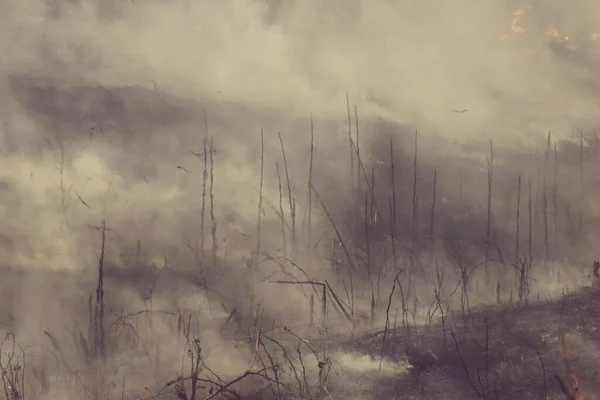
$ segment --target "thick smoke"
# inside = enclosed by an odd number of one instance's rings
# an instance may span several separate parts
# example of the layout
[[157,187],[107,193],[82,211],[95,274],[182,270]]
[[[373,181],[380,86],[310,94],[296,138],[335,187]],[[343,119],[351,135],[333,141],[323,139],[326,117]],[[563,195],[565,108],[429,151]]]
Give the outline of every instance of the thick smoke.
[[[366,116],[375,115],[407,122],[415,121],[454,138],[469,139],[476,135],[493,135],[498,125],[511,140],[523,136],[522,129],[564,131],[574,119],[595,118],[594,93],[588,89],[593,76],[593,50],[584,53],[579,63],[557,53],[545,32],[553,28],[574,39],[594,33],[597,11],[592,2],[579,2],[575,5],[541,0],[529,9],[526,4],[505,4],[488,0],[475,6],[466,1],[441,4],[431,1],[412,2],[388,1],[338,1],[268,2],[244,0],[214,3],[201,1],[99,2],[41,2],[33,0],[3,4],[3,72],[50,77],[65,83],[83,82],[108,86],[140,84],[150,88],[155,84],[171,93],[195,98],[277,106],[302,117],[311,112],[323,117],[338,117],[345,90],[349,92]],[[517,24],[527,30],[525,34],[503,42],[500,36],[511,33],[512,10],[523,8],[524,12]],[[466,116],[451,115],[452,109],[470,109]]]
[[[448,310],[465,308],[459,294],[451,298],[464,270],[471,267],[470,304],[520,300],[515,284],[527,262],[537,273],[530,295],[546,296],[565,284],[576,286],[586,282],[591,243],[598,238],[598,139],[594,132],[598,111],[598,9],[590,0],[571,4],[556,1],[514,2],[347,0],[97,1],[23,0],[0,2],[0,142],[2,150],[0,251],[3,271],[0,323],[22,346],[37,346],[26,374],[32,396],[43,398],[111,398],[124,387],[133,397],[144,391],[155,394],[181,370],[181,356],[198,336],[213,381],[229,381],[274,355],[290,362],[289,377],[298,372],[282,348],[295,352],[301,337],[316,337],[305,378],[320,382],[329,373],[334,384],[343,387],[343,373],[326,372],[327,346],[352,331],[390,323],[388,296],[401,269],[409,306],[391,306],[399,325],[412,310],[411,323],[427,322],[435,286],[444,287]],[[341,354],[333,355],[354,371],[375,370],[374,358]],[[107,305],[102,325],[111,338],[97,338],[99,292]],[[266,387],[260,376],[251,375],[240,384],[247,393]],[[328,321],[322,322],[322,287],[328,291]],[[98,270],[103,268],[104,288],[98,290]],[[384,361],[386,373],[401,365]],[[485,252],[491,265],[479,267]],[[516,238],[517,203],[521,230]],[[488,183],[492,194],[488,215]],[[101,347],[111,355],[93,353]]]

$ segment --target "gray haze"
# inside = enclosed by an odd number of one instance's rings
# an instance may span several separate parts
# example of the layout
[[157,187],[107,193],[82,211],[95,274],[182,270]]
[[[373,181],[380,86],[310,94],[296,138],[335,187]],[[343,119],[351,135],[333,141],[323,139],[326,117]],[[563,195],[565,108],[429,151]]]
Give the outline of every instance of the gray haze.
[[[494,144],[493,187],[490,261],[503,266],[473,273],[472,305],[512,299],[517,260],[524,252],[538,268],[533,291],[545,297],[565,286],[577,287],[587,283],[600,214],[599,143],[595,130],[599,112],[600,25],[600,9],[590,0],[569,4],[558,1],[513,2],[352,0],[182,0],[168,1],[0,0],[0,149],[1,155],[0,182],[0,261],[6,277],[0,285],[6,300],[0,311],[0,323],[26,346],[42,343],[46,330],[72,348],[70,333],[87,330],[87,297],[95,293],[102,221],[107,225],[105,292],[110,309],[107,325],[120,315],[149,309],[165,311],[166,317],[132,323],[147,336],[137,336],[156,366],[151,380],[142,373],[149,359],[116,349],[111,360],[122,368],[106,379],[113,383],[131,379],[131,393],[145,385],[155,392],[181,369],[182,346],[173,315],[194,315],[195,331],[209,351],[206,362],[220,375],[233,379],[254,362],[253,346],[242,339],[256,324],[258,308],[267,326],[290,326],[305,335],[321,336],[323,328],[308,314],[311,289],[272,283],[276,280],[328,281],[349,306],[355,296],[356,319],[367,318],[378,273],[376,327],[385,323],[385,304],[397,270],[411,269],[406,281],[423,321],[436,284],[436,264],[448,266],[448,288],[457,283],[456,248],[468,265],[480,264],[486,240],[489,140]],[[49,390],[30,389],[41,398],[94,398],[62,366]],[[213,196],[204,180],[204,139],[214,142]],[[361,169],[356,158],[351,180],[348,120],[355,141],[358,118]],[[392,198],[390,140],[394,142],[396,231],[389,233]],[[331,313],[328,331],[347,335],[351,328],[341,313]],[[311,120],[314,130],[312,220],[308,226]],[[413,214],[414,133],[418,130],[417,205]],[[407,249],[394,265],[390,251],[390,235]],[[519,239],[515,237],[518,177],[522,177]],[[241,315],[235,335],[224,329],[235,308]],[[528,253],[528,195],[532,198],[532,251]],[[355,294],[348,294],[348,268],[365,263],[353,273]],[[434,167],[437,173],[434,224],[431,220]],[[368,361],[339,356],[356,369]],[[261,129],[264,134],[264,170],[261,184]],[[51,371],[42,353],[32,360]],[[290,250],[294,228],[297,236],[297,253]],[[459,299],[448,300],[448,309],[459,309]],[[67,356],[75,366],[79,362],[75,351]],[[285,145],[286,161],[282,156],[278,131]],[[109,389],[95,398],[112,399]],[[290,201],[295,205],[295,224],[290,215]],[[257,226],[261,214],[259,255]]]

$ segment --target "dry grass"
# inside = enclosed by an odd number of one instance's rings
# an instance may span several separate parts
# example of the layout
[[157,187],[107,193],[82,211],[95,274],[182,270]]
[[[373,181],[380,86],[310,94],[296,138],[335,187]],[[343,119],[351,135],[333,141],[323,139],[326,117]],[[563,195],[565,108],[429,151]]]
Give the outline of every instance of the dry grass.
[[[575,207],[580,215],[593,215],[582,195],[557,191],[559,152],[555,146],[554,177],[549,179],[551,139],[548,135],[543,171],[526,179],[529,185],[528,210],[523,212],[521,171],[502,172],[503,154],[489,142],[487,175],[480,188],[468,187],[469,195],[482,194],[486,205],[477,210],[475,201],[464,197],[462,163],[460,169],[460,189],[454,188],[443,161],[418,153],[427,149],[423,135],[384,136],[385,153],[360,142],[368,125],[354,108],[354,126],[348,101],[348,173],[339,185],[325,186],[318,176],[332,160],[318,160],[315,130],[311,116],[308,164],[295,167],[283,134],[277,133],[278,157],[265,150],[265,132],[261,130],[260,172],[254,237],[245,260],[230,260],[221,247],[220,230],[224,229],[217,211],[215,137],[209,136],[207,119],[201,153],[191,153],[202,160],[200,230],[188,248],[194,253],[193,269],[151,266],[137,259],[141,250],[138,240],[136,261],[124,268],[113,266],[107,254],[108,243],[116,240],[105,222],[95,228],[100,235],[94,292],[90,293],[86,310],[74,309],[70,326],[61,332],[46,330],[35,344],[21,344],[10,332],[0,346],[0,368],[6,400],[27,399],[76,398],[88,400],[139,399],[267,399],[280,400],[440,398],[517,399],[524,398],[583,399],[600,392],[600,382],[595,375],[600,294],[596,289],[568,291],[551,301],[542,290],[544,280],[559,286],[571,276],[550,280],[557,256],[576,256],[565,243],[585,240],[586,226],[570,229]],[[178,276],[202,293],[202,307],[165,307],[155,292],[157,281],[169,279],[167,275]],[[127,311],[110,286],[125,282],[150,281],[141,309]],[[284,319],[275,309],[290,307],[292,290],[308,314]],[[580,136],[578,175],[584,176],[586,155],[599,153]],[[259,288],[278,287],[277,297],[264,304]],[[279,206],[270,205],[265,188],[278,187]],[[237,353],[236,367],[214,368]],[[277,183],[267,182],[269,165],[276,168]],[[597,177],[585,175],[590,181],[587,193],[597,189]],[[570,144],[566,142],[560,158],[568,164]],[[527,219],[527,244],[523,243],[521,224]],[[539,194],[531,188],[535,179],[544,181]],[[529,162],[528,155],[518,154],[522,163]],[[502,190],[517,196],[502,198]],[[222,347],[214,349],[215,337]],[[222,294],[229,284],[235,288]]]

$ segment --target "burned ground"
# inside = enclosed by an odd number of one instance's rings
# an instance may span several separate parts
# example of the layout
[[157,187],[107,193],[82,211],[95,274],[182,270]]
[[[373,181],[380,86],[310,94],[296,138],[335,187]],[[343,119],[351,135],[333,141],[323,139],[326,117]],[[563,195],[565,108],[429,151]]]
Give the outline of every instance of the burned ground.
[[190,2],[128,2],[101,7],[93,1],[36,5],[37,0],[0,4],[4,51],[0,66],[1,125],[0,212],[0,332],[0,397],[8,399],[304,400],[593,398],[600,390],[597,369],[598,292],[592,261],[597,258],[600,187],[595,35],[564,38],[598,9],[580,2],[549,35],[545,22],[567,12],[533,16],[538,4],[515,11],[491,1],[476,10],[470,4],[430,2],[268,2],[267,9],[260,1]]
[[[130,186],[171,190],[160,181],[178,174],[191,193],[182,195],[176,219],[192,230],[173,236],[157,210],[136,207],[109,223],[101,253],[102,281],[98,281],[98,245],[102,227],[94,217],[87,224],[72,223],[100,204],[83,186],[66,196],[78,218],[65,217],[63,232],[82,232],[77,240],[89,246],[92,256],[80,270],[39,273],[5,269],[5,330],[18,332],[32,327],[31,320],[19,312],[24,302],[18,288],[45,288],[55,306],[76,304],[72,314],[55,326],[45,317],[37,321],[54,340],[65,327],[74,324],[61,347],[73,339],[80,343],[61,362],[79,364],[81,350],[89,364],[92,346],[107,346],[98,341],[98,287],[102,287],[106,332],[112,338],[111,363],[116,363],[135,342],[147,359],[166,356],[151,346],[156,337],[169,346],[193,344],[193,336],[252,365],[260,360],[261,370],[239,370],[245,382],[235,389],[241,397],[255,393],[262,398],[315,398],[334,394],[348,398],[528,398],[561,393],[555,375],[573,390],[575,379],[563,370],[567,360],[584,393],[597,391],[592,373],[594,338],[596,290],[573,291],[590,282],[591,269],[585,254],[594,231],[595,211],[576,194],[560,190],[576,177],[584,177],[587,197],[594,197],[597,177],[590,168],[578,167],[593,164],[598,153],[592,137],[580,143],[565,140],[535,154],[482,143],[462,145],[434,134],[419,134],[415,128],[355,116],[349,128],[354,142],[357,121],[365,140],[349,154],[345,121],[311,121],[316,132],[333,132],[326,140],[318,133],[311,153],[309,120],[268,119],[266,125],[289,127],[279,141],[277,133],[263,129],[270,139],[261,156],[270,161],[264,176],[260,232],[260,253],[244,250],[256,246],[256,219],[235,205],[258,201],[247,193],[239,200],[229,198],[218,212],[210,198],[223,199],[223,194],[210,192],[210,169],[195,153],[206,134],[188,128],[208,121],[209,130],[226,133],[230,114],[269,115],[268,110],[243,110],[222,103],[208,107],[141,88],[110,89],[86,87],[59,89],[19,84],[17,94],[32,117],[71,134],[40,140],[46,151],[69,147],[72,159],[95,143],[103,143],[107,166]],[[216,187],[224,182],[233,166],[260,159],[260,150],[239,151],[235,132],[245,129],[234,125],[228,136],[218,136],[215,155]],[[167,129],[183,132],[172,146],[157,159],[147,147]],[[154,367],[155,394],[185,389],[184,381],[159,389],[176,372]],[[311,200],[303,187],[307,154],[314,158]],[[473,146],[494,152],[493,168],[473,152]],[[355,164],[351,179],[339,179],[342,161]],[[542,164],[547,156],[547,175],[531,175],[529,166]],[[519,255],[515,248],[516,210],[520,212]],[[206,389],[225,384],[226,378],[208,378]],[[485,233],[489,226],[491,245],[485,266]],[[126,151],[110,152],[111,146],[126,140]],[[105,100],[120,105],[118,115],[108,111]],[[146,125],[145,134],[117,135]],[[68,111],[87,103],[80,119]],[[311,201],[312,225],[307,225],[307,201]],[[492,192],[487,191],[489,172],[493,172]],[[279,159],[282,147],[295,149]],[[201,244],[195,226],[204,226]],[[387,324],[385,338],[375,327]],[[514,198],[521,178],[520,202]],[[169,350],[168,359],[177,358],[177,350]],[[111,130],[102,124],[111,115]],[[14,250],[15,235],[5,252]],[[564,220],[571,229],[558,229]],[[571,291],[562,299],[561,290]]]

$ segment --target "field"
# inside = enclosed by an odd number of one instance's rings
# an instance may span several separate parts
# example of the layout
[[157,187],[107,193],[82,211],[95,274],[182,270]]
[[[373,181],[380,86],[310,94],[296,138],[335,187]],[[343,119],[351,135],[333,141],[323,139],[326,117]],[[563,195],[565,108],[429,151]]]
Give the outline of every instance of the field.
[[[578,399],[599,399],[600,291],[599,250],[600,140],[597,134],[597,49],[592,34],[569,42],[557,33],[541,40],[525,36],[517,25],[526,11],[514,11],[511,32],[525,37],[519,42],[498,33],[497,42],[466,35],[472,30],[496,27],[491,18],[460,29],[431,16],[429,7],[397,10],[384,1],[367,8],[355,2],[342,13],[332,5],[290,9],[273,0],[264,16],[257,2],[181,3],[182,9],[156,2],[92,9],[80,4],[54,3],[42,12],[28,0],[26,6],[0,5],[6,34],[0,41],[7,56],[0,66],[1,125],[0,328],[0,399],[167,400]],[[421,48],[405,40],[402,62],[391,55],[389,44],[411,30],[405,25],[392,33],[367,22],[376,17],[390,23],[408,12],[407,23],[427,15],[450,35],[443,50],[423,43],[437,43],[435,35],[423,31]],[[471,61],[459,56],[464,34],[474,49]],[[438,69],[442,62],[448,73],[465,70],[468,75],[453,82]],[[29,53],[13,51],[8,37]],[[306,28],[319,19],[319,35]],[[458,19],[462,12],[439,6]],[[211,17],[230,23],[213,26]],[[46,24],[42,35],[35,21]],[[345,30],[352,21],[357,33]]]

